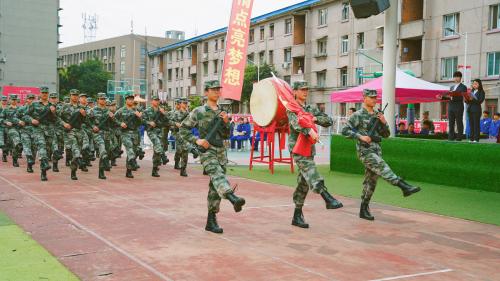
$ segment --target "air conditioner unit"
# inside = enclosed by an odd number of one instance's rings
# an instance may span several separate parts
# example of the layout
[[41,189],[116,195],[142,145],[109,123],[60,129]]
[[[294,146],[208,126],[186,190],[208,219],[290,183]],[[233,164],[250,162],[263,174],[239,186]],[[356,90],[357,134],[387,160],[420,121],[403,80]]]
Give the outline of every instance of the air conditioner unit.
[[2,57],[1,59],[0,57],[0,63],[6,63],[7,62],[7,58],[6,57]]
[[103,56],[102,58],[103,60],[107,60],[107,56]]
[[204,53],[202,57],[204,59],[202,60],[207,60],[208,58],[208,53]]
[[289,62],[284,62],[282,65],[282,66],[284,69],[288,69],[289,68],[291,63]]

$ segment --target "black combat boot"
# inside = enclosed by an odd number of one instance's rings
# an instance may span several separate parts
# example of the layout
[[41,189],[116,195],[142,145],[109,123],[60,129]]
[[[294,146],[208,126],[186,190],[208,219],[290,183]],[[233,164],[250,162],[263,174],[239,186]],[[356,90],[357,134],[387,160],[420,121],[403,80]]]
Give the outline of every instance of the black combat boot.
[[111,165],[109,160],[108,157],[103,157],[102,162],[103,160],[103,167],[105,171],[110,171],[111,169]]
[[98,177],[100,179],[107,179],[104,172],[104,168],[99,168],[99,172]]
[[216,219],[216,213],[212,212],[208,212],[207,223],[205,229],[207,231],[208,231],[219,234],[223,233],[223,229],[219,227],[219,226]]
[[41,159],[40,169],[43,171],[46,171],[51,169],[51,167],[48,162],[48,159]]
[[343,206],[343,204],[332,196],[325,188],[321,194],[321,195],[324,200],[326,204],[326,208],[329,209],[335,209],[342,208]]
[[234,207],[235,212],[240,212],[242,209],[242,207],[245,203],[245,199],[241,197],[236,196],[233,192],[226,194],[226,198],[233,204],[233,209]]
[[158,174],[159,168],[157,167],[153,167],[152,172],[152,177],[160,177],[159,172]]
[[45,181],[49,180],[47,178],[46,170],[41,170],[41,181]]
[[65,164],[68,168],[71,164],[72,154],[72,151],[69,149],[66,149],[65,152],[66,156],[65,154],[66,157]]
[[76,175],[77,170],[76,168],[72,168],[71,171],[71,180],[78,180],[77,176]]
[[126,172],[126,177],[129,178],[134,178],[133,173],[132,175],[132,170],[131,169],[127,169]]
[[32,167],[33,165],[34,164],[29,164],[28,162],[26,171],[29,173],[33,173],[34,172]]
[[361,203],[360,211],[359,216],[360,218],[372,221],[375,219],[371,214],[370,212],[369,205],[368,203]]
[[169,162],[169,160],[166,154],[163,153],[161,156],[162,164],[165,165]]
[[111,166],[117,166],[116,161],[116,159],[112,159],[111,162]]
[[188,177],[188,175],[186,171],[186,167],[181,167],[180,172],[180,176],[184,177]]
[[416,187],[411,185],[407,183],[402,179],[400,179],[397,185],[402,191],[405,198],[411,195],[420,191],[421,190],[420,187]]
[[57,161],[63,158],[62,152],[58,150],[57,150],[53,152],[53,161]]
[[53,160],[52,171],[55,172],[59,172],[58,166],[58,162],[57,160]]
[[180,161],[176,159],[174,163],[174,169],[180,170],[179,162]]
[[18,159],[17,156],[13,156],[13,167],[19,167]]
[[292,221],[292,225],[302,228],[309,228],[309,224],[308,224],[305,222],[302,210],[302,207],[296,207],[294,211],[294,213]]
[[7,153],[5,152],[3,152],[2,157],[2,162],[7,162]]
[[31,165],[35,164],[35,161],[33,156],[27,156],[27,164],[31,164]]
[[143,160],[144,156],[145,158],[145,153],[141,148],[138,153],[138,156],[139,160]]

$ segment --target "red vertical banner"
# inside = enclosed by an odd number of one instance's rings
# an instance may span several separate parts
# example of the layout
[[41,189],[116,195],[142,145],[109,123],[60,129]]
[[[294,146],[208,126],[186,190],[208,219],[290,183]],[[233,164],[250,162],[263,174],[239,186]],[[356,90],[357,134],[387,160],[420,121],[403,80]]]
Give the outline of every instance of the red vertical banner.
[[233,0],[231,16],[227,31],[226,44],[221,83],[223,88],[221,95],[223,98],[241,101],[241,95],[247,58],[248,45],[250,25],[251,13],[253,4],[253,0]]

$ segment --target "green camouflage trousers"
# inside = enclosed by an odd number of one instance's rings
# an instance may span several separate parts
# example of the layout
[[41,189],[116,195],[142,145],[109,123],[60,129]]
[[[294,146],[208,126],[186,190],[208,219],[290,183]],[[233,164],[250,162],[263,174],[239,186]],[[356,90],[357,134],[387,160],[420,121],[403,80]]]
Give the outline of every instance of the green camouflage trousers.
[[53,157],[54,152],[58,150],[58,146],[56,132],[55,125],[51,124],[49,125],[42,125],[40,126],[44,132],[47,148],[47,153],[49,157]]
[[2,127],[0,127],[0,148],[3,148],[5,144],[5,140],[3,139],[5,139],[4,128]]
[[23,148],[23,153],[27,156],[33,156],[34,154],[35,149],[34,145],[34,141],[32,141],[32,128],[30,125],[29,127],[25,127],[21,129],[20,130],[21,141]]
[[134,159],[136,159],[138,155],[137,152],[139,151],[140,147],[140,141],[139,136],[136,131],[132,130],[128,130],[126,131],[122,131],[121,134],[121,141],[123,144],[125,148],[127,156],[127,168],[129,169],[133,168],[129,166],[129,160]]
[[324,180],[319,173],[315,164],[313,156],[307,157],[295,154],[291,154],[293,155],[293,159],[297,166],[299,170],[297,178],[297,186],[292,197],[296,207],[302,207],[306,198],[309,189],[316,193],[320,193],[324,190],[324,186],[319,183],[324,182]]
[[37,152],[39,155],[40,160],[44,159],[48,160],[47,145],[44,132],[42,128],[39,126],[33,126],[32,129],[32,143],[36,148]]
[[378,147],[371,146],[370,149],[364,149],[358,151],[358,157],[365,167],[365,176],[363,184],[363,190],[361,198],[364,203],[369,203],[374,192],[376,187],[378,177],[382,177],[382,178],[393,185],[397,185],[400,179],[391,169],[387,163],[382,159],[382,151],[379,145]]
[[206,152],[201,154],[201,162],[205,171],[208,175],[210,177],[209,188],[207,199],[208,211],[210,212],[219,213],[221,198],[225,198],[227,194],[232,192],[232,189],[225,175],[226,171],[227,157],[226,150],[223,146],[222,148],[210,147]]
[[161,157],[164,153],[164,147],[162,141],[162,130],[159,128],[155,128],[147,131],[148,136],[150,139],[153,145],[154,154],[153,155],[153,167],[157,167],[161,165]]
[[82,150],[88,149],[89,144],[89,140],[87,134],[81,129],[76,129],[74,128],[66,132],[65,143],[65,147],[69,148],[72,152],[73,159],[74,158],[81,158],[82,156]]
[[100,163],[103,163],[102,159],[108,158],[108,155],[110,155],[110,133],[106,131],[100,131],[97,133],[93,133],[93,142],[95,142],[97,150],[99,153]]
[[12,127],[8,128],[6,128],[8,137],[13,149],[13,157],[18,158],[21,156],[21,152],[22,152],[20,148],[22,147],[21,139],[18,128]]
[[178,132],[175,135],[176,146],[175,144],[175,154],[174,159],[175,161],[180,163],[180,167],[186,168],[185,167],[187,166],[188,158],[188,144],[185,143],[181,138]]

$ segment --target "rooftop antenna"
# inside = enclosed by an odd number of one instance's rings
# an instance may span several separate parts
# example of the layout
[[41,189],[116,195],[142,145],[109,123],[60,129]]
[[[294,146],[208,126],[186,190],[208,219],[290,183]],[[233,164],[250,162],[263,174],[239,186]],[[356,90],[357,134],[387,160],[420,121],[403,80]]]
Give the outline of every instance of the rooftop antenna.
[[134,28],[133,19],[131,19],[131,34],[135,33],[134,32]]
[[92,15],[88,15],[85,13],[83,13],[82,16],[83,23],[82,26],[84,33],[84,43],[95,41],[96,37],[97,27],[98,18],[96,14]]

